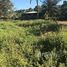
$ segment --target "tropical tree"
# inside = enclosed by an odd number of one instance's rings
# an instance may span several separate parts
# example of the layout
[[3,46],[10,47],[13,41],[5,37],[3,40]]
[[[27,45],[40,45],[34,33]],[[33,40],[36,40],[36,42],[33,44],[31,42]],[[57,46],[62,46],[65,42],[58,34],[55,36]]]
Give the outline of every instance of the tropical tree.
[[12,16],[12,6],[13,6],[10,0],[0,0],[0,18],[8,18],[6,17]]
[[[56,13],[57,9],[57,5],[59,1],[62,1],[60,0],[43,0],[43,3],[42,8],[43,6],[42,10],[44,8],[44,10],[46,14],[46,16],[51,17],[53,17]],[[37,6],[37,10],[38,8],[37,13],[37,17],[39,15],[39,11],[38,4],[39,6],[38,2],[39,4],[39,0],[36,0]],[[30,0],[30,4],[31,2],[33,0]],[[40,1],[41,1],[42,0],[40,0]],[[42,11],[42,12],[43,12],[44,11]]]
[[42,12],[41,11],[41,6],[39,5],[37,6],[35,6],[34,11]]
[[67,1],[64,1],[62,5],[61,6],[61,16],[60,14],[61,19],[67,20]]
[[62,1],[60,0],[44,0],[43,3],[42,7],[43,11],[41,12],[45,12],[46,16],[50,17],[54,17],[55,13],[56,15],[57,9],[57,5],[59,1]]
[[34,10],[31,8],[27,9],[26,8],[26,12],[29,12]]

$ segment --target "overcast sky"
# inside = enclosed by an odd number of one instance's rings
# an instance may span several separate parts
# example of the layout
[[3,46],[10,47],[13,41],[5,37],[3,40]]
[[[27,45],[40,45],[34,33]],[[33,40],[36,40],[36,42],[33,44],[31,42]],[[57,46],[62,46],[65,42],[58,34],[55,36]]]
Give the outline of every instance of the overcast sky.
[[[34,8],[36,5],[36,1],[34,0],[32,0],[32,3],[30,5],[30,0],[11,0],[14,6],[15,10],[24,9],[30,8]],[[63,0],[59,3],[62,4],[64,0]],[[41,5],[42,4],[39,0],[39,5]]]

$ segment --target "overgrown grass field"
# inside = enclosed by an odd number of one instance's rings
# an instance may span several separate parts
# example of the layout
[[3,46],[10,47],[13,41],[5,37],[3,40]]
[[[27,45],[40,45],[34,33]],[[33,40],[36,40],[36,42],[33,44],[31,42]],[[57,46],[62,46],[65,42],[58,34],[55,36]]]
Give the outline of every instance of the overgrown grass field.
[[[54,37],[49,39],[53,40],[53,44],[54,43],[55,43],[53,39],[54,38],[56,38],[56,35],[53,35],[52,34],[56,34],[54,33],[50,33],[52,32],[47,33],[48,29],[47,31],[43,30],[48,27],[45,25],[48,25],[49,22],[44,20],[36,20],[32,21],[34,20],[24,21],[10,20],[12,21],[0,21],[0,67],[45,67],[43,66],[48,67],[51,65],[56,64],[58,64],[53,62],[56,62],[52,60],[52,55],[56,58],[53,54],[52,50],[53,51],[55,50],[54,47],[51,47],[51,50],[50,47],[51,46],[44,46],[44,48],[42,47],[44,42],[45,38],[50,36],[51,35],[53,36],[50,37],[54,36]],[[60,34],[62,35],[65,42],[67,42],[67,28],[65,31],[65,29],[61,31],[60,30],[59,34],[57,34],[58,37]],[[47,53],[46,54],[43,58],[43,55],[41,58],[41,52],[39,51],[42,51],[42,55],[44,53],[42,49],[45,49],[43,50]],[[60,62],[59,66],[61,67],[61,66],[65,67],[65,64],[63,63],[61,64]],[[52,41],[50,42],[51,44],[52,42]],[[46,40],[45,43],[46,45]],[[58,42],[57,40],[56,42]],[[38,48],[37,46],[38,44]],[[48,53],[50,54],[47,54]],[[47,58],[44,58],[45,57]]]

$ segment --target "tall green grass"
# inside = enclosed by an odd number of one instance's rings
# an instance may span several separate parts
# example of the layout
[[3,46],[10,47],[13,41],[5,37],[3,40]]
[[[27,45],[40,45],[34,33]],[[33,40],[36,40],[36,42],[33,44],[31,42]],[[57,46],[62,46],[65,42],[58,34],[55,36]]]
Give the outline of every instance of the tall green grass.
[[[67,49],[64,45],[66,43],[61,39],[63,38],[60,38],[58,33],[55,32],[58,32],[59,25],[57,28],[57,25],[54,21],[54,24],[52,20],[50,23],[47,19],[46,21],[44,20],[36,20],[32,21],[34,20],[26,21],[18,21],[13,20],[9,21],[0,21],[0,67],[51,67],[49,66],[53,67],[57,67],[55,66],[58,65],[59,58],[60,60],[59,66],[61,66],[65,67],[66,62],[66,58],[63,57],[67,57],[66,54],[67,53],[66,49]],[[56,26],[53,25],[55,24]],[[63,60],[63,64],[62,62]],[[63,58],[65,59],[62,59]]]

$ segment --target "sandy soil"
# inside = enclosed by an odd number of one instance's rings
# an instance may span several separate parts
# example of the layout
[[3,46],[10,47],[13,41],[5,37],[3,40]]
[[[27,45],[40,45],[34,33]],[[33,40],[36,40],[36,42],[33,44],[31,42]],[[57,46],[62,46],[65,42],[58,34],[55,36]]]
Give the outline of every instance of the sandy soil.
[[67,25],[67,21],[58,21],[58,23],[63,25]]

